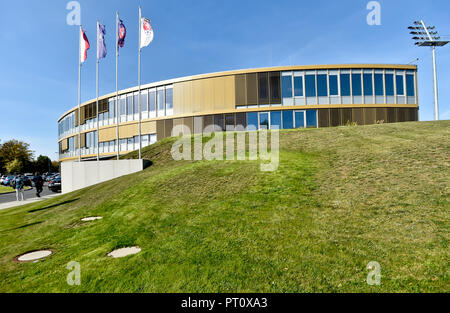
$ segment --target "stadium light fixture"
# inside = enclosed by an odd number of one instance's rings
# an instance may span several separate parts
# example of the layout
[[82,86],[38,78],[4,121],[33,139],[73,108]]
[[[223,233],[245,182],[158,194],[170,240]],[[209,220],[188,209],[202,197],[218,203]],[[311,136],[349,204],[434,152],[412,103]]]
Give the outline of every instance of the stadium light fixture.
[[434,94],[435,120],[439,120],[439,114],[438,91],[437,73],[436,64],[436,47],[442,47],[448,44],[450,41],[442,40],[437,31],[435,31],[435,26],[427,26],[422,19],[421,21],[415,21],[413,26],[409,26],[410,33],[413,37],[411,38],[416,41],[415,44],[420,47],[432,47],[433,76]]

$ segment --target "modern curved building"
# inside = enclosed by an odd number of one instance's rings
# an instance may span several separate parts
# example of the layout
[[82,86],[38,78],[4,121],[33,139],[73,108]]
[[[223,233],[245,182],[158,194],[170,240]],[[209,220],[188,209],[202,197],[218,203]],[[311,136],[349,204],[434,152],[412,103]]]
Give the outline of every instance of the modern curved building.
[[[137,150],[140,139],[143,147],[170,136],[174,125],[187,125],[193,133],[200,133],[207,125],[214,125],[221,130],[232,129],[238,125],[260,129],[264,127],[282,129],[337,126],[352,123],[363,125],[378,123],[391,123],[418,120],[417,66],[413,65],[357,64],[351,65],[289,66],[232,71],[192,76],[162,81],[141,86],[141,106],[142,110],[141,139],[139,137],[138,87],[120,91],[116,107],[116,92],[99,98],[99,130],[97,131],[96,99],[83,103],[79,112],[78,106],[63,114],[58,121],[60,161],[78,160],[78,133],[81,126],[81,156],[86,160],[97,158],[97,139],[99,143],[100,158],[107,158]],[[78,126],[79,114],[81,122]]]

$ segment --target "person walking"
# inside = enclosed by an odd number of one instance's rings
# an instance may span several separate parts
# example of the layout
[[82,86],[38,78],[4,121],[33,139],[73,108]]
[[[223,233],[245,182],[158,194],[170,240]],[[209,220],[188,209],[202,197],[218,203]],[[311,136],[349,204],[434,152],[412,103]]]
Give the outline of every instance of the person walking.
[[[24,186],[24,182],[22,178],[22,175],[19,174],[16,178],[15,181],[16,197],[17,201],[23,201],[25,200],[24,196],[24,192],[23,190]],[[19,200],[19,195],[20,195],[22,200]]]
[[36,172],[34,177],[33,180],[36,190],[36,196],[39,197],[43,190],[44,181],[42,177]]

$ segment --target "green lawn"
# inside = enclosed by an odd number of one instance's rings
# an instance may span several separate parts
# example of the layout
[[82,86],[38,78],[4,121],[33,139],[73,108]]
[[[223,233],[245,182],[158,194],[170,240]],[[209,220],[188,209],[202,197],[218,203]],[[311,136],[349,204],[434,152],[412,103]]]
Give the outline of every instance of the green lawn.
[[[11,187],[1,186],[0,187],[0,194],[10,193],[11,192],[15,192],[15,189]],[[26,187],[23,189],[27,190],[31,189],[31,187]]]
[[[172,161],[169,151],[175,139],[167,139],[145,149],[144,156],[154,164],[142,172],[38,203],[0,212],[0,292],[450,292],[449,266],[450,190],[450,121],[442,121],[287,131],[280,132],[280,166],[277,172],[260,172],[259,161]],[[38,263],[15,263],[13,258],[24,252],[52,248],[56,254]],[[120,259],[109,259],[106,254],[117,247],[137,245],[143,249],[140,254]],[[67,265],[71,260],[81,263],[81,286],[70,286],[66,283]],[[381,286],[369,286],[366,282],[369,261],[377,261],[381,266]],[[90,223],[79,222],[82,217],[101,215],[104,219]]]

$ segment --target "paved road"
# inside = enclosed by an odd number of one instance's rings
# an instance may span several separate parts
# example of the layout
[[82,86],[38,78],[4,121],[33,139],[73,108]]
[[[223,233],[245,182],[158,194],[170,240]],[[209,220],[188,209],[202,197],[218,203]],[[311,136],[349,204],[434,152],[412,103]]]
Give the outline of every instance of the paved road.
[[[16,196],[15,192],[10,194],[0,194],[0,203],[6,203],[16,201]],[[33,189],[25,191],[24,192],[25,199],[35,198],[36,196],[36,192],[34,188]],[[43,193],[42,191],[41,196],[54,195],[57,193],[54,193],[48,189],[47,184],[45,184],[43,188]]]

